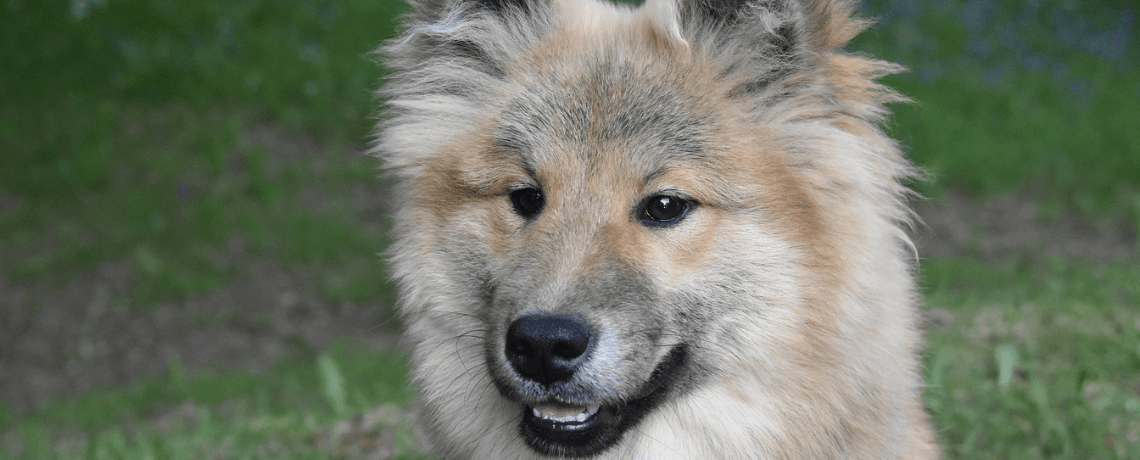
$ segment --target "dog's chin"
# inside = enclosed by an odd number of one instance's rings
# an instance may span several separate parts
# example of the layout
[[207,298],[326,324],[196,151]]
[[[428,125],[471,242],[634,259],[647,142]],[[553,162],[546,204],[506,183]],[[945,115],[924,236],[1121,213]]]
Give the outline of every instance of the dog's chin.
[[660,405],[674,388],[676,379],[684,364],[686,357],[685,347],[679,346],[672,349],[666,357],[655,369],[637,397],[612,404],[596,404],[570,405],[553,403],[529,405],[523,403],[519,433],[528,446],[539,453],[553,457],[586,458],[596,455],[617,444],[625,433]]

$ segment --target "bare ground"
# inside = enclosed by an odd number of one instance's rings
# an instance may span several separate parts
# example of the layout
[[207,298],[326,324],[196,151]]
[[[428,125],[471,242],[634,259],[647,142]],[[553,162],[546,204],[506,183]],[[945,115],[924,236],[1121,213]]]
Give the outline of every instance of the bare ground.
[[270,261],[250,260],[232,284],[182,301],[140,311],[113,300],[130,278],[129,263],[105,263],[61,289],[48,286],[30,286],[0,281],[0,370],[0,396],[18,411],[35,408],[50,397],[80,393],[98,386],[130,384],[145,376],[166,372],[171,361],[176,359],[184,370],[262,369],[292,353],[309,353],[322,350],[339,337],[355,337],[378,349],[388,349],[395,344],[394,334],[379,305],[331,305],[322,299],[310,275],[299,269],[289,269]]
[[923,256],[950,256],[965,255],[976,256],[986,260],[996,260],[1012,256],[1033,256],[1049,255],[1100,262],[1135,259],[1137,255],[1137,228],[1120,220],[1107,218],[1089,219],[1069,214],[1050,219],[1041,218],[1038,206],[1031,196],[1013,194],[990,200],[977,200],[960,193],[950,192],[943,198],[918,203],[917,211],[923,224],[918,226],[915,239]]
[[[131,269],[130,263],[105,263],[62,288],[0,280],[0,398],[19,411],[36,408],[50,398],[78,394],[99,386],[130,384],[145,376],[166,373],[171,360],[177,360],[188,373],[200,370],[261,369],[291,353],[319,351],[341,336],[355,337],[382,351],[395,346],[395,334],[380,305],[332,305],[322,299],[310,273],[243,254],[239,241],[230,256],[243,260],[239,275],[227,286],[182,301],[169,303],[145,311],[130,308],[115,300],[118,292],[128,292]],[[1040,219],[1032,198],[1016,195],[981,202],[953,192],[943,199],[919,203],[919,215],[925,223],[916,233],[922,255],[972,255],[991,260],[1018,254],[1049,254],[1102,261],[1138,259],[1136,229],[1119,221],[1095,221],[1069,216],[1048,220]],[[17,201],[13,196],[0,197],[8,206]]]

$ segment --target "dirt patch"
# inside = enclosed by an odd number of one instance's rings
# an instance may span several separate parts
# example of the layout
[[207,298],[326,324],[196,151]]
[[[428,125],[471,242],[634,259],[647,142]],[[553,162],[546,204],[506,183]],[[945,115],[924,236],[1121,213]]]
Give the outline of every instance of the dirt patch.
[[290,353],[317,353],[341,337],[354,337],[382,351],[395,345],[395,336],[380,305],[331,305],[322,299],[311,275],[300,269],[289,269],[271,261],[254,260],[244,264],[233,284],[178,302],[167,303],[145,311],[130,308],[116,297],[127,287],[132,273],[130,263],[107,263],[61,288],[16,284],[0,279],[0,378],[0,397],[17,410],[33,409],[50,397],[80,393],[98,386],[131,384],[146,376],[164,373],[175,359],[185,371],[243,369],[259,371]]
[[1,189],[0,190],[0,220],[16,210],[22,205],[22,201],[20,197],[14,194]]
[[[416,440],[412,435],[413,415],[402,408],[392,405],[382,405],[348,420],[339,422],[311,436],[312,445],[322,451],[331,453],[346,460],[386,460],[393,457],[397,451],[397,436],[400,431],[407,439]],[[413,445],[408,447],[414,452],[421,452],[425,450],[422,445]]]
[[1138,258],[1137,229],[1125,222],[1108,218],[1090,219],[1068,214],[1049,219],[1042,218],[1038,204],[1029,196],[1012,194],[989,200],[978,200],[961,193],[951,192],[940,198],[917,203],[917,211],[924,225],[918,228],[916,241],[923,256],[950,256],[969,255],[992,261],[1013,256],[1033,257],[1047,255],[1104,262]]

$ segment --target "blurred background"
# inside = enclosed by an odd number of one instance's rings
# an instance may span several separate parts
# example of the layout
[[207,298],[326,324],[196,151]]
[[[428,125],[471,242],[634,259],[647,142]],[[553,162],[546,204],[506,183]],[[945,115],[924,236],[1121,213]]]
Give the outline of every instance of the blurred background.
[[[0,4],[0,458],[225,458],[426,458],[411,429],[405,359],[398,346],[393,292],[380,254],[386,246],[386,191],[375,161],[364,156],[384,69],[372,51],[393,34],[403,3],[389,0],[128,0],[3,0]],[[860,9],[880,22],[848,47],[907,66],[911,72],[883,79],[917,102],[895,105],[888,129],[929,176],[914,186],[929,198],[918,203],[926,336],[927,403],[948,458],[1140,459],[1140,267],[1136,236],[1140,217],[1140,53],[1134,0],[927,1],[866,0]]]

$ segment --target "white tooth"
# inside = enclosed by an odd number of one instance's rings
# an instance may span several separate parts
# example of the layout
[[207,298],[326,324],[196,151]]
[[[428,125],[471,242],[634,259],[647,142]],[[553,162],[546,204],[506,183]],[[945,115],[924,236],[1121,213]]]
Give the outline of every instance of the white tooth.
[[532,407],[532,412],[535,417],[545,420],[561,423],[575,422],[580,423],[585,421],[598,412],[600,406],[595,405],[584,407],[576,410],[571,408],[565,408],[554,406],[542,406]]
[[579,415],[582,411],[577,410],[570,408],[566,408],[554,406],[538,406],[531,409],[536,417],[546,420],[560,423],[564,423],[578,421]]

